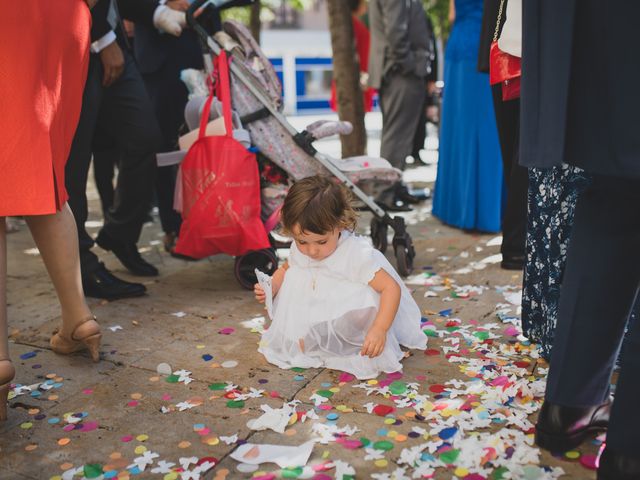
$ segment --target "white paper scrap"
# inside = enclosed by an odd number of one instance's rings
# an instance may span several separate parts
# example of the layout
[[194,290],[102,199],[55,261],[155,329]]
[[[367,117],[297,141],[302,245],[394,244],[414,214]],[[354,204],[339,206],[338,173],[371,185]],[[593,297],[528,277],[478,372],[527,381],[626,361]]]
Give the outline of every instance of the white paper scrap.
[[257,269],[255,269],[255,273],[259,284],[262,288],[265,294],[265,303],[267,311],[269,318],[273,319],[273,304],[272,279],[273,278]]
[[288,446],[265,444],[259,444],[247,443],[240,446],[229,455],[235,460],[247,464],[275,463],[281,468],[304,466],[308,461],[314,446],[314,441],[309,441],[299,446]]

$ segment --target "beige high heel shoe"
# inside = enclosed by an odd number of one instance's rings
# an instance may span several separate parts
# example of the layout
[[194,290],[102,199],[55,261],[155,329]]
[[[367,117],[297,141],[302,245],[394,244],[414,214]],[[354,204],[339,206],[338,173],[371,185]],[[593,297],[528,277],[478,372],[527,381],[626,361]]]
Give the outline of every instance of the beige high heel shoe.
[[94,363],[99,361],[99,349],[102,335],[98,324],[94,316],[85,319],[76,327],[70,337],[65,337],[58,331],[51,337],[50,344],[52,350],[59,354],[68,355],[86,349],[88,350]]
[[15,375],[15,369],[9,358],[0,358],[0,421],[5,421],[7,418],[7,406],[10,383],[13,379]]

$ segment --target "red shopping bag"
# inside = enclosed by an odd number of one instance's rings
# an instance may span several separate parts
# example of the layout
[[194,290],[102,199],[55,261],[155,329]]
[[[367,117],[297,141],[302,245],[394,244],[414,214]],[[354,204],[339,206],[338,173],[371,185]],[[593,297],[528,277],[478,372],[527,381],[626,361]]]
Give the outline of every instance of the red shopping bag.
[[183,195],[182,224],[175,252],[193,258],[202,258],[220,253],[238,256],[253,250],[265,249],[270,247],[266,232],[260,217],[260,186],[258,166],[255,156],[233,138],[233,130],[231,116],[231,103],[228,64],[224,50],[215,60],[217,74],[216,89],[223,106],[223,114],[226,133],[222,136],[204,136],[213,97],[213,92],[204,106],[198,140],[192,145],[181,165]]

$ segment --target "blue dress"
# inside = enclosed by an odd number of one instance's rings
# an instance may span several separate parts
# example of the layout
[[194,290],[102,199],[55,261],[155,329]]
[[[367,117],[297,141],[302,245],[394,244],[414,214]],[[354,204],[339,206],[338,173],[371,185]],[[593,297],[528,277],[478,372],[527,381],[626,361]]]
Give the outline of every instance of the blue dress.
[[446,49],[444,72],[444,91],[438,168],[433,205],[433,214],[443,222],[459,228],[492,232],[501,230],[501,217],[503,198],[503,178],[500,148],[488,75],[477,71],[477,63],[483,4],[483,0],[455,0],[456,18]]

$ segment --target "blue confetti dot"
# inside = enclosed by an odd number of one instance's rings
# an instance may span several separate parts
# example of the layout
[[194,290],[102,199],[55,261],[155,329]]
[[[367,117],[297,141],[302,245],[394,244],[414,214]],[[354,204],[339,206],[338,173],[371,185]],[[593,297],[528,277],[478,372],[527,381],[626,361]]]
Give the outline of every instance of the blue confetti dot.
[[109,471],[104,473],[103,478],[108,479],[116,478],[118,474],[118,471],[116,470],[111,470]]
[[33,397],[37,397],[41,396],[41,392],[37,391],[32,391],[30,395]]
[[137,475],[141,473],[141,471],[136,465],[128,470],[130,474]]
[[323,382],[321,385],[322,387],[327,388],[331,387],[332,385],[332,384],[327,382]]
[[58,424],[60,421],[60,419],[56,417],[52,418],[51,417],[48,421],[49,424]]
[[386,436],[388,432],[388,430],[383,428],[381,429],[380,429],[375,433],[379,436]]
[[442,429],[438,434],[439,437],[444,440],[447,440],[451,438],[457,433],[458,429],[454,427],[450,427],[448,428]]
[[440,316],[447,317],[451,315],[452,311],[452,309],[446,309],[439,312],[439,314]]
[[435,457],[432,455],[428,453],[422,453],[421,458],[422,461],[426,461],[430,462],[435,460]]
[[205,428],[205,425],[200,423],[198,424],[194,424],[193,426],[194,430],[201,430]]
[[331,413],[326,416],[327,420],[333,421],[338,419],[339,417],[339,415],[335,413]]
[[209,362],[207,361],[211,361],[213,358],[213,356],[209,354],[203,354],[202,357],[203,360]]
[[32,358],[36,356],[37,352],[33,351],[32,352],[28,352],[21,355],[20,354],[20,358],[24,360]]
[[305,379],[305,377],[301,375],[296,375],[294,378],[295,381],[301,381]]

